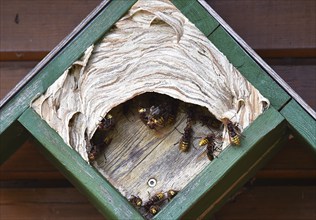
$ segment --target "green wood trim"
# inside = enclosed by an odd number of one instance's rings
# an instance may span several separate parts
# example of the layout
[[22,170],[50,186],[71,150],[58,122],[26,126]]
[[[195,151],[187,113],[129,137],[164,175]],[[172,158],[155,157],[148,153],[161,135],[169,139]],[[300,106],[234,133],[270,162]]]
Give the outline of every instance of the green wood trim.
[[[267,148],[265,152],[257,152],[262,153],[260,157],[250,165],[246,160],[243,164],[238,164],[238,169],[244,169],[247,171],[241,175],[234,177],[237,179],[234,183],[226,179],[229,178],[234,178],[230,175],[236,175],[235,171],[236,171],[237,167],[232,169],[230,173],[226,175],[222,181],[227,184],[217,185],[212,188],[212,193],[208,194],[199,201],[199,203],[204,204],[202,203],[209,204],[211,198],[215,197],[220,198],[219,200],[214,202],[211,206],[207,207],[205,211],[198,217],[201,219],[211,219],[212,215],[217,211],[221,209],[221,208],[227,201],[232,196],[251,178],[256,175],[257,171],[264,167],[270,159],[274,157],[278,153],[280,149],[288,143],[288,139],[284,135],[279,137],[277,133],[271,134],[276,137],[274,144]],[[261,142],[258,147],[265,148],[267,142]],[[222,188],[228,189],[222,193]],[[269,137],[265,137],[266,141]],[[283,132],[280,130],[279,134]],[[283,127],[285,124],[283,122]],[[288,135],[286,132],[286,136]],[[192,211],[194,212],[194,208]]]
[[118,0],[111,0],[108,4],[91,22],[88,26],[84,29],[64,48],[60,51],[58,55],[41,70],[31,81],[0,110],[0,119],[1,123],[0,134],[5,130],[28,108],[30,103],[34,97],[43,93],[68,67],[82,55],[87,48],[103,36],[110,28],[114,23],[122,17],[137,0],[122,1]]
[[1,165],[19,148],[26,140],[29,134],[27,131],[19,122],[15,121],[0,137],[0,165]]
[[281,111],[281,113],[286,119],[290,125],[291,127],[295,132],[294,134],[296,134],[313,149],[314,153],[316,153],[316,120],[309,115],[296,101],[292,99]]
[[204,7],[199,4],[196,0],[172,0],[171,2],[200,30],[205,36],[207,36],[213,32],[219,25],[215,18],[210,15]]
[[18,120],[43,146],[43,150],[49,155],[49,158],[57,167],[82,193],[86,195],[102,214],[108,219],[143,219],[139,212],[132,207],[127,200],[94,169],[88,163],[84,161],[78,153],[67,145],[64,142],[60,136],[44,121],[40,117],[35,111],[29,108],[21,116]]
[[230,147],[226,149],[220,154],[218,158],[213,161],[172,200],[154,219],[176,219],[183,218],[194,219],[202,215],[205,210],[209,209],[205,212],[212,212],[218,209],[228,196],[241,185],[262,166],[267,159],[273,156],[287,138],[286,122],[282,115],[274,109],[270,108],[253,122],[250,127],[245,130],[243,134],[245,137],[239,147]]
[[257,64],[242,48],[224,29],[223,27],[219,27],[208,37],[213,44],[225,55],[228,59],[240,72],[249,82],[261,92],[261,94],[270,100],[271,104],[275,109],[279,110],[290,100],[290,96]]

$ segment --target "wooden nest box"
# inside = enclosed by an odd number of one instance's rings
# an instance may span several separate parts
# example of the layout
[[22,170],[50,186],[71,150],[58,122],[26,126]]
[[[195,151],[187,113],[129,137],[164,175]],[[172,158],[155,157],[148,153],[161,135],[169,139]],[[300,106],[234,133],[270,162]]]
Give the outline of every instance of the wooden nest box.
[[[287,125],[315,149],[315,137],[308,131],[300,132],[301,126],[291,112],[295,111],[301,121],[309,122],[306,126],[315,126],[315,115],[290,89],[279,86],[276,75],[218,16],[204,1],[139,0],[135,1],[109,1],[102,3],[90,17],[90,22],[84,25],[75,38],[71,38],[53,59],[48,56],[49,62],[29,78],[16,95],[5,100],[1,110],[1,120],[6,117],[1,133],[8,140],[20,129],[23,135],[28,131],[40,142],[51,159],[78,188],[83,191],[107,218],[130,219],[152,218],[167,219],[206,217],[214,211],[279,149],[289,136]],[[171,190],[178,194],[170,195]]]

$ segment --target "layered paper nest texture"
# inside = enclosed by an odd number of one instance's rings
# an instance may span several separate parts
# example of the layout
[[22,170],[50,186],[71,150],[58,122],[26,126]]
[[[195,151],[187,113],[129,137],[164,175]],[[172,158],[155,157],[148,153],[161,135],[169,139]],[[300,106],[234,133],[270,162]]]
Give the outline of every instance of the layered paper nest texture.
[[[269,101],[260,94],[238,71],[216,47],[171,3],[166,0],[139,0],[124,17],[119,20],[100,42],[90,46],[80,60],[72,64],[46,92],[33,102],[32,106],[39,115],[63,138],[66,143],[80,153],[83,158],[87,160],[85,132],[91,140],[101,116],[106,115],[112,108],[145,92],[154,92],[168,95],[176,99],[205,107],[220,120],[227,118],[239,124],[242,130],[246,127],[262,113],[269,105]],[[224,129],[223,136],[224,143],[223,148],[230,143],[226,129]]]

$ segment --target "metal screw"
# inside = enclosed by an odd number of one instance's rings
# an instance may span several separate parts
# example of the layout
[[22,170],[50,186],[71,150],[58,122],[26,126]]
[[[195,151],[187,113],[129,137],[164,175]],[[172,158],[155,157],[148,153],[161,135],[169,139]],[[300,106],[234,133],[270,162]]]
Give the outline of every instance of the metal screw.
[[149,187],[155,187],[157,183],[157,180],[154,178],[150,178],[147,183]]

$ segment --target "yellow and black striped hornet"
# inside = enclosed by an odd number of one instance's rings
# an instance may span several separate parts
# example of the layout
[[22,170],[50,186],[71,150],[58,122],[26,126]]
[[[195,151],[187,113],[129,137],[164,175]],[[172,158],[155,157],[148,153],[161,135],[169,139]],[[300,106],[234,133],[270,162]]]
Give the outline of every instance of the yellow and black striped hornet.
[[109,136],[109,132],[114,129],[115,125],[115,122],[112,115],[111,114],[107,114],[100,122],[96,131],[91,140],[90,142],[86,136],[87,150],[89,161],[93,161],[97,158],[104,148],[110,144],[112,140],[113,139]]
[[169,119],[166,118],[167,114],[164,109],[160,106],[151,106],[149,110],[148,120],[147,122],[147,126],[151,129],[155,129],[159,127],[160,128],[164,127],[167,123],[167,120]]
[[130,197],[129,201],[134,207],[139,208],[142,206],[142,200],[141,198],[137,196],[131,195],[131,199]]
[[167,191],[167,195],[168,201],[169,201],[177,195],[179,191],[171,189]]
[[240,145],[240,141],[242,134],[241,136],[240,130],[237,125],[238,124],[233,124],[229,119],[225,118],[223,121],[224,125],[227,127],[230,143],[233,145]]
[[193,110],[192,108],[188,108],[187,112],[187,116],[186,127],[184,128],[184,132],[179,142],[179,150],[182,152],[187,152],[189,149],[192,136],[193,128],[192,130],[193,116]]
[[111,114],[107,114],[106,116],[102,118],[102,119],[98,125],[98,129],[102,130],[103,131],[108,131],[113,129],[115,125],[115,122],[112,115]]
[[147,125],[148,119],[149,109],[145,108],[139,108],[138,111],[139,116],[142,122],[146,125]]
[[185,127],[184,132],[179,142],[179,150],[182,152],[187,152],[189,149],[191,139],[192,129],[191,125],[189,124]]
[[138,109],[138,113],[140,118],[143,123],[151,129],[154,129],[158,127],[163,127],[165,123],[165,119],[162,116],[161,111],[159,106],[150,106],[152,107],[148,108],[143,107]]
[[175,112],[173,107],[167,104],[163,104],[165,105],[153,106],[151,106],[149,110],[148,118],[147,122],[147,126],[151,129],[163,128],[164,127],[173,123],[174,123],[176,116],[176,112]]
[[96,160],[96,159],[99,155],[103,149],[104,148],[110,144],[112,140],[113,139],[109,137],[105,137],[103,140],[103,142],[100,142],[96,144],[91,144],[90,150],[89,148],[88,151],[88,155],[89,161],[93,161]]
[[88,152],[88,157],[89,161],[93,161],[96,160],[96,159],[100,152],[100,149],[95,146],[92,146],[90,150]]
[[216,138],[214,134],[210,134],[203,138],[201,139],[199,143],[199,147],[200,146],[208,145],[206,147],[206,153],[209,160],[211,161],[216,157],[214,153],[217,152],[221,151],[220,150],[216,145],[215,140]]
[[140,118],[144,124],[151,129],[155,129],[156,130],[162,128],[163,128],[168,125],[173,124],[176,118],[177,111],[178,105],[178,101],[168,96],[159,94],[155,94],[154,97],[152,94],[148,94],[148,97],[147,104],[142,103],[140,108],[138,109],[138,113]]
[[215,144],[215,136],[214,134],[210,134],[200,140],[199,143],[200,148],[202,146],[204,146],[208,144]]
[[207,143],[206,152],[207,156],[210,161],[211,161],[217,156],[213,153],[218,152],[220,151],[220,147],[219,149],[215,144],[216,143],[209,143],[208,145]]
[[144,204],[144,208],[147,210],[149,210],[151,206],[156,205],[165,200],[165,198],[166,198],[164,193],[162,192],[158,192],[160,193],[157,193],[153,196]]
[[152,215],[156,215],[161,209],[160,206],[156,205],[152,205],[151,207],[150,205],[149,211]]

